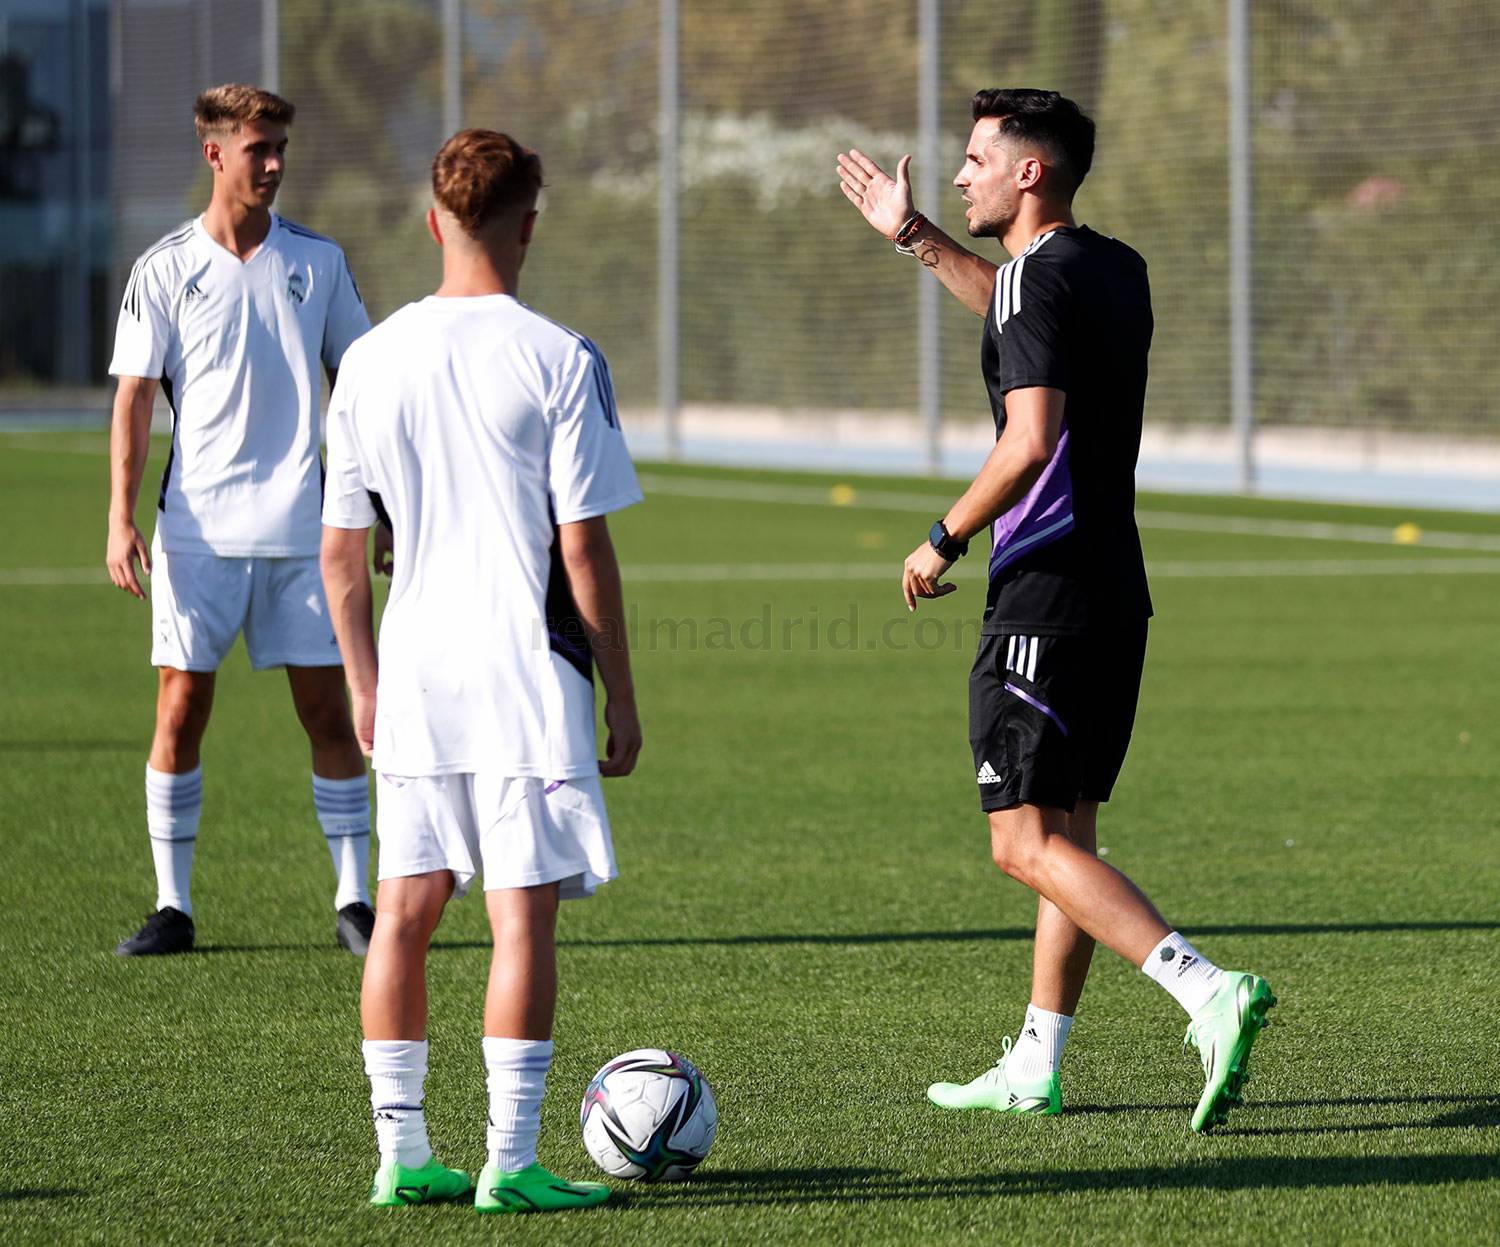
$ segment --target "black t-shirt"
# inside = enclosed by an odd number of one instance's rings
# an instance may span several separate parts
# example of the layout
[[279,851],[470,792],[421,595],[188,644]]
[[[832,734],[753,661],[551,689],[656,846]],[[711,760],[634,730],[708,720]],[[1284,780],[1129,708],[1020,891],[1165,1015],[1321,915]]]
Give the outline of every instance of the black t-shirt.
[[1061,227],[1038,237],[1023,254],[998,270],[995,295],[985,320],[981,361],[999,438],[1006,425],[1005,394],[1012,389],[1047,386],[1066,393],[1062,434],[1054,457],[1028,496],[994,523],[984,633],[1069,634],[1151,616],[1152,610],[1134,512],[1135,470],[1141,437],[1148,354],[1153,325],[1145,261],[1131,247],[1083,227]]

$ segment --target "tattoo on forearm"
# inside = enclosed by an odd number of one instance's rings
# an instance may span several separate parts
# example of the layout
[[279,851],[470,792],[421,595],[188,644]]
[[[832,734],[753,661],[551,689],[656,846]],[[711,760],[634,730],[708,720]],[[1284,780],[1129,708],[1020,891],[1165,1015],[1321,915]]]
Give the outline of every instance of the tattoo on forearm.
[[938,265],[940,257],[940,249],[937,243],[933,241],[928,241],[920,245],[916,253],[919,262],[929,268],[934,268]]

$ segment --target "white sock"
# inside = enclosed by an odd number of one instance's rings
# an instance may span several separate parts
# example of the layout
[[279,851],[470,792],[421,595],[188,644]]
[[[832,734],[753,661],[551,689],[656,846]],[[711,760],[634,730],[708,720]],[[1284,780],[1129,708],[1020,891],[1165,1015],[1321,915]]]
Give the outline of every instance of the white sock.
[[147,820],[157,883],[156,909],[171,907],[191,916],[190,880],[193,857],[202,808],[202,765],[188,772],[177,774],[155,771],[148,762],[145,773]]
[[394,1160],[405,1167],[421,1167],[433,1157],[427,1134],[423,1109],[424,1085],[428,1061],[428,1042],[409,1040],[365,1040],[362,1045],[366,1072],[371,1081],[371,1101],[376,1134],[382,1165]]
[[367,880],[370,834],[370,812],[368,782],[364,775],[349,779],[329,779],[314,774],[312,780],[315,808],[329,847],[337,877],[337,887],[334,905],[337,910],[357,902],[370,903]]
[[1212,998],[1223,972],[1199,953],[1180,933],[1173,931],[1151,951],[1141,969],[1149,977],[1169,992],[1191,1018]]
[[1006,1067],[1008,1072],[1025,1079],[1043,1079],[1059,1070],[1062,1053],[1073,1023],[1073,1017],[1042,1009],[1034,1004],[1029,1004],[1021,1033],[1013,1045]]
[[553,1054],[553,1042],[492,1037],[482,1039],[490,1103],[487,1134],[488,1161],[507,1173],[524,1169],[536,1161],[541,1105],[546,1077]]

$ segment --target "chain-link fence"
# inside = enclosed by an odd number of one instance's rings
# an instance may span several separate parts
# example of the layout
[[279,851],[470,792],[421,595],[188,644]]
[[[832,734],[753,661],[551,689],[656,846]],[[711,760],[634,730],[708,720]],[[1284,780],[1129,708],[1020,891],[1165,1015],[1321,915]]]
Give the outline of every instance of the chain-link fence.
[[[1099,122],[1098,157],[1077,203],[1079,219],[1132,243],[1150,262],[1157,320],[1147,421],[1163,429],[1226,426],[1234,403],[1231,184],[1245,188],[1245,390],[1257,424],[1500,436],[1500,265],[1500,6],[1489,0],[1226,0],[1191,5],[1150,0],[879,0],[714,2],[702,0],[114,0],[111,16],[113,175],[111,280],[116,284],[148,242],[203,206],[209,185],[191,133],[190,100],[204,84],[241,78],[272,85],[299,107],[280,210],[343,243],[377,318],[433,286],[439,261],[422,228],[428,161],[443,137],[461,124],[504,128],[543,153],[548,183],[542,224],[522,282],[526,300],[595,337],[609,355],[624,408],[649,424],[664,407],[728,422],[748,413],[794,421],[814,413],[980,421],[986,408],[977,373],[979,323],[950,299],[922,297],[929,276],[873,234],[837,192],[834,154],[855,144],[888,165],[914,151],[921,208],[961,235],[961,204],[948,182],[961,160],[971,91],[985,85],[1052,85],[1077,99]],[[1233,11],[1245,13],[1247,180],[1231,178]],[[97,380],[113,310],[103,296],[83,334]],[[8,381],[48,379],[11,353],[0,353]],[[3,290],[9,320],[18,287],[7,275]]]

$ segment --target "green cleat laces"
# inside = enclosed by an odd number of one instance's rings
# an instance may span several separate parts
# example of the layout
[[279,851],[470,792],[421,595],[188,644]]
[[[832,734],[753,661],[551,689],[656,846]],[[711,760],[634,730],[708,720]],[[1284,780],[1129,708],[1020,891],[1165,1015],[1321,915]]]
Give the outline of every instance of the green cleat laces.
[[1008,1036],[1003,1039],[1003,1056],[988,1070],[967,1084],[935,1083],[928,1088],[927,1095],[932,1103],[944,1109],[974,1109],[1023,1114],[1055,1115],[1061,1113],[1060,1078],[1056,1072],[1038,1079],[1026,1080],[1011,1076],[1006,1069],[1013,1042]]
[[1268,1024],[1266,1013],[1278,1002],[1268,983],[1254,974],[1225,971],[1224,979],[1209,1002],[1190,1020],[1183,1045],[1197,1047],[1205,1075],[1205,1087],[1192,1118],[1192,1130],[1202,1133],[1226,1121],[1229,1108],[1242,1104],[1240,1092],[1248,1077],[1248,1058],[1259,1031]]
[[447,1168],[432,1158],[422,1167],[407,1167],[393,1161],[382,1164],[375,1175],[369,1201],[373,1206],[396,1207],[463,1198],[473,1189],[469,1175],[461,1170]]
[[511,1172],[502,1171],[497,1165],[487,1164],[480,1175],[475,1197],[475,1208],[478,1213],[525,1213],[556,1211],[598,1206],[609,1198],[610,1190],[605,1184],[594,1182],[569,1182],[552,1173],[536,1162],[525,1169]]

